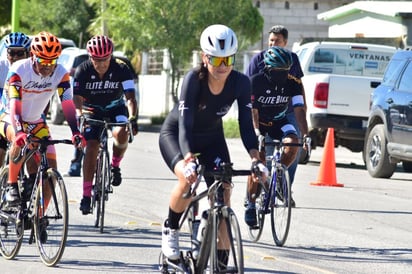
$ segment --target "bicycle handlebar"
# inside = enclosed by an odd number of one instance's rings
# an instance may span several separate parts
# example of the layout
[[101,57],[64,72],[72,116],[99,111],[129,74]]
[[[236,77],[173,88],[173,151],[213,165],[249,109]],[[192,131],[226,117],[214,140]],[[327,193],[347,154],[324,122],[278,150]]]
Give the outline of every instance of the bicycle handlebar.
[[214,177],[215,181],[231,180],[230,179],[231,177],[236,176],[248,176],[252,174],[252,170],[237,170],[232,168],[233,164],[231,163],[221,163],[218,168],[214,170],[206,171],[204,166],[202,165],[201,164],[198,168],[198,172],[197,180],[187,192],[183,194],[183,198],[186,199],[190,198],[195,192],[199,185],[202,178],[202,176],[209,177]]
[[82,126],[84,122],[86,122],[90,125],[101,126],[107,129],[109,129],[114,126],[128,126],[129,138],[128,142],[131,143],[133,142],[134,138],[132,126],[130,122],[129,121],[119,122],[109,122],[104,120],[94,119],[86,117],[83,116],[81,124]]
[[16,163],[20,161],[30,148],[32,143],[40,144],[39,145],[39,147],[35,149],[38,149],[44,146],[46,147],[50,145],[61,144],[68,144],[73,145],[72,140],[66,139],[55,139],[57,140],[52,139],[48,139],[47,137],[39,139],[34,137],[35,136],[28,134],[30,135],[27,135],[26,143],[22,148],[19,154],[14,158],[13,157],[13,162]]

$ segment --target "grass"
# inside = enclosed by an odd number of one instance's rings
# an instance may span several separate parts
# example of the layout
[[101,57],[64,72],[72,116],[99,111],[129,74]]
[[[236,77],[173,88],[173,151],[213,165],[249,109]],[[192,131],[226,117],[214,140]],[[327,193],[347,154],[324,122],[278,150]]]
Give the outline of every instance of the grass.
[[[224,133],[226,138],[240,138],[239,128],[237,119],[227,119],[223,121]],[[151,117],[151,124],[154,125],[160,125],[164,122],[166,115],[162,114],[163,115]]]
[[228,119],[223,121],[223,124],[225,136],[227,138],[240,138],[240,135],[238,121],[237,119]]

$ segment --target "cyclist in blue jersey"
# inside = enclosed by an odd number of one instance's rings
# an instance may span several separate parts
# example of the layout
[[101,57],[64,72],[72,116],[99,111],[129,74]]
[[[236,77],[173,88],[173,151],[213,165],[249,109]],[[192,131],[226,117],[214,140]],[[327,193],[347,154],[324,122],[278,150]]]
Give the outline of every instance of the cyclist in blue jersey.
[[[7,92],[3,93],[3,89],[6,83],[7,76],[10,66],[15,62],[19,60],[24,59],[29,57],[30,45],[31,40],[28,36],[23,33],[19,32],[14,32],[7,35],[4,41],[4,45],[7,50],[7,59],[0,60],[0,95],[1,99],[0,106],[0,115],[4,113],[7,102]],[[4,161],[7,148],[7,141],[4,137],[0,137],[0,166],[3,166]]]
[[[281,140],[285,143],[299,143],[298,133],[295,127],[289,120],[287,115],[289,104],[291,104],[300,130],[306,139],[308,129],[300,80],[288,73],[292,62],[291,52],[283,48],[274,46],[268,49],[264,56],[265,69],[261,72],[251,77],[252,95],[252,117],[256,135],[268,136],[273,139]],[[257,223],[255,205],[255,194],[258,187],[253,182],[249,182],[248,189],[248,205],[245,214],[245,221],[250,226],[255,226]],[[281,159],[281,163],[288,167],[294,162],[298,151],[298,147],[285,146]]]
[[[74,100],[78,117],[84,116],[89,118],[101,120],[107,120],[110,122],[123,122],[130,121],[133,128],[133,135],[136,135],[138,130],[136,112],[137,114],[137,106],[133,76],[127,65],[123,62],[112,57],[114,46],[112,41],[108,36],[98,35],[91,38],[87,43],[87,49],[90,59],[83,62],[76,68],[73,85]],[[88,124],[84,130],[84,136],[87,141],[83,164],[83,197],[80,204],[80,209],[84,215],[91,214],[91,198],[92,186],[99,147],[99,139],[100,128],[97,126],[90,126]],[[111,167],[112,179],[111,184],[118,187],[122,181],[120,169],[120,163],[128,146],[129,133],[126,126],[121,127],[114,127],[112,131],[114,139],[112,152]]]
[[[287,46],[288,36],[288,30],[282,25],[276,25],[271,28],[269,32],[268,43],[268,48],[275,46],[281,47],[285,48]],[[263,71],[265,66],[264,59],[264,55],[267,49],[265,49],[254,55],[251,60],[245,74],[251,77],[256,74]],[[297,55],[293,52],[291,52],[292,56],[292,64],[288,73],[300,80],[304,75]],[[299,129],[293,109],[293,108],[290,102],[287,112],[287,116],[291,124],[293,124],[296,130],[297,130],[298,136],[303,137]],[[300,156],[299,157],[300,150],[295,160],[288,169],[290,177],[291,184],[293,183],[294,179]],[[301,83],[301,87],[305,102],[305,112],[306,110],[306,105],[305,94],[304,89]],[[292,208],[296,206],[294,199],[293,199],[291,195],[291,202]],[[273,153],[272,148],[268,148],[267,153],[269,154]],[[268,142],[271,137],[267,137]]]
[[[161,129],[159,141],[160,149],[165,162],[178,178],[178,183],[173,190],[170,198],[168,218],[164,222],[162,230],[162,253],[173,261],[179,257],[179,239],[178,222],[184,210],[191,200],[182,198],[183,194],[188,191],[190,184],[194,182],[197,176],[194,162],[196,158],[207,169],[212,169],[220,162],[230,162],[230,156],[224,135],[222,117],[227,113],[236,99],[238,106],[238,118],[242,141],[251,158],[252,164],[267,174],[267,168],[260,162],[257,146],[257,139],[253,129],[251,114],[250,87],[250,82],[247,76],[233,69],[237,47],[237,39],[235,33],[225,25],[211,25],[201,33],[200,44],[202,50],[201,65],[187,73],[184,79],[179,101],[167,117]],[[230,189],[225,189],[225,203],[230,204]],[[227,250],[218,248],[218,256],[223,257]],[[205,178],[207,184],[211,184],[214,178]]]

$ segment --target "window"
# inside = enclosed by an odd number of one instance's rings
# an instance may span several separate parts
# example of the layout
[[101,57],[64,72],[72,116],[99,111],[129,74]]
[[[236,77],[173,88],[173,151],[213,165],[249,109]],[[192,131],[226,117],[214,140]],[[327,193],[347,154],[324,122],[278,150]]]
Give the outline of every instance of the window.
[[401,60],[397,59],[393,59],[389,64],[386,70],[385,74],[383,78],[382,83],[388,86],[394,86],[399,75],[400,70],[404,67],[403,63],[405,63]]
[[412,72],[412,64],[410,61],[407,67],[403,73],[400,80],[399,85],[399,89],[400,91],[404,91],[412,93],[412,76],[411,78]]
[[362,76],[382,77],[386,67],[393,53],[378,52],[369,50],[347,49],[320,48],[315,51],[314,56],[310,64],[309,69],[310,72],[321,73],[330,73],[343,75]]

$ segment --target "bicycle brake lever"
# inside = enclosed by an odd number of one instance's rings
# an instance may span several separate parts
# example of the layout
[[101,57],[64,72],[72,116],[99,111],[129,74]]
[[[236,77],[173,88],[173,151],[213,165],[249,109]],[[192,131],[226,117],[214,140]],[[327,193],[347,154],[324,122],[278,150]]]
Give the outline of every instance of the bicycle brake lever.
[[200,166],[200,168],[198,172],[198,176],[196,181],[190,189],[185,193],[184,193],[182,197],[185,199],[192,197],[199,185],[202,177],[203,175],[204,170],[204,166]]

